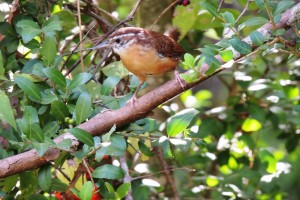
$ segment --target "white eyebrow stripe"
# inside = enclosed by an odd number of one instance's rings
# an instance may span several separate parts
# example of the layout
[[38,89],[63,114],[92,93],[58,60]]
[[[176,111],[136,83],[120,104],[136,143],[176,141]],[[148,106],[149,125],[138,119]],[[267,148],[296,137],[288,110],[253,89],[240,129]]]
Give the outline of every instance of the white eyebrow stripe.
[[132,33],[128,33],[126,34],[119,35],[112,37],[115,38],[119,38],[124,37],[133,36],[136,34]]

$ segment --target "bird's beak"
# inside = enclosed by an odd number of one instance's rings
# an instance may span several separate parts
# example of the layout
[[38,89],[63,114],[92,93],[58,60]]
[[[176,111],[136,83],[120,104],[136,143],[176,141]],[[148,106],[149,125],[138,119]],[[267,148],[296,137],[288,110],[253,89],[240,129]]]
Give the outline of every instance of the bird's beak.
[[95,50],[96,49],[100,49],[108,47],[111,47],[111,45],[108,40],[107,40],[91,48]]

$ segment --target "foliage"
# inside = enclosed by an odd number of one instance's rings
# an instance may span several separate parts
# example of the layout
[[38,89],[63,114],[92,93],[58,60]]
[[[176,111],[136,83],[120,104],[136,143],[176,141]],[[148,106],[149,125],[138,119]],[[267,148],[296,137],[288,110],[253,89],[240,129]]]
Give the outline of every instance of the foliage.
[[[207,77],[222,69],[225,62],[231,62],[235,57],[234,50],[242,56],[247,55],[241,62],[235,62],[232,66],[201,85],[183,93],[177,99],[165,103],[156,110],[166,113],[166,118],[160,121],[148,117],[129,124],[117,130],[114,125],[110,131],[100,136],[94,136],[76,126],[88,120],[107,109],[115,110],[124,106],[138,85],[137,79],[126,70],[115,54],[111,54],[103,61],[106,53],[93,51],[85,56],[81,67],[77,65],[80,60],[80,53],[69,53],[80,40],[76,17],[77,13],[76,5],[68,1],[48,1],[21,1],[17,13],[0,13],[0,98],[0,160],[35,148],[41,158],[51,146],[64,152],[52,163],[33,170],[14,175],[0,180],[0,198],[11,199],[59,199],[70,194],[73,199],[101,199],[122,199],[132,190],[133,199],[143,199],[172,197],[170,181],[165,175],[158,149],[162,149],[162,155],[172,173],[177,190],[182,198],[231,199],[296,199],[300,196],[299,189],[299,136],[300,130],[299,80],[298,23],[293,27],[297,33],[283,29],[272,30],[271,36],[267,38],[257,28],[270,21],[273,25],[280,21],[283,13],[294,5],[293,1],[280,1],[258,0],[252,1],[247,8],[247,1],[227,2],[218,10],[218,1],[193,0],[189,6],[175,6],[172,22],[181,32],[180,43],[188,53],[183,56],[182,68],[190,72],[180,76],[189,84],[203,77]],[[98,7],[117,14],[124,20],[133,7],[134,1],[102,1]],[[82,1],[82,20],[85,34],[95,21],[91,13],[97,6],[88,1]],[[67,131],[82,143],[80,151],[72,152],[72,137],[57,144],[52,140]],[[92,40],[106,32],[98,21],[97,28],[91,29],[87,37]],[[127,170],[122,165],[126,157],[131,183],[121,181],[127,177]],[[134,24],[145,19],[137,13]],[[116,24],[115,19],[107,17],[108,24]],[[248,36],[253,45],[242,40]],[[79,182],[76,173],[84,178]],[[8,14],[12,19],[5,19],[4,14]],[[243,8],[246,8],[247,13],[242,14]],[[216,55],[220,55],[221,60],[216,59]],[[210,68],[204,69],[204,64]],[[157,16],[161,13],[152,13]]]

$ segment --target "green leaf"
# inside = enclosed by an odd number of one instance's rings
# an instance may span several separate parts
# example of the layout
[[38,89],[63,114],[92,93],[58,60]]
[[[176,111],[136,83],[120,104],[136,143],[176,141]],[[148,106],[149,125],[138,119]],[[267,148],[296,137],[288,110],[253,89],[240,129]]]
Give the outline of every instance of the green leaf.
[[79,195],[80,199],[83,200],[91,200],[93,193],[93,186],[92,182],[88,181],[82,186],[82,188],[80,190]]
[[207,11],[213,15],[213,16],[217,17],[219,15],[215,6],[209,2],[200,2],[200,4],[204,9],[209,10]]
[[102,95],[109,95],[116,85],[119,83],[120,79],[118,76],[111,76],[104,80],[103,85],[102,83],[100,91]]
[[13,110],[11,106],[10,101],[7,95],[0,89],[0,119],[6,122],[12,126],[15,130],[17,129],[16,122],[14,116]]
[[173,157],[172,151],[170,147],[169,140],[165,137],[167,136],[162,136],[159,141],[162,148],[164,157],[167,158],[173,158]]
[[79,124],[89,117],[91,113],[92,109],[92,104],[90,95],[86,92],[85,92],[81,94],[78,99],[75,108],[75,115],[77,124]]
[[251,132],[260,130],[262,126],[260,122],[255,119],[249,118],[248,118],[243,122],[242,126],[242,130],[246,132]]
[[60,21],[58,16],[52,15],[46,22],[44,27],[42,29],[45,34],[46,37],[51,36],[55,36],[55,31],[61,31],[62,29],[61,25],[61,21]]
[[107,142],[110,138],[112,133],[114,133],[116,129],[116,125],[114,123],[114,125],[110,130],[110,131],[102,136],[102,140],[103,142]]
[[225,51],[221,51],[219,52],[221,57],[224,62],[228,62],[234,58],[234,55],[232,51],[230,50],[223,50]]
[[108,77],[114,76],[118,76],[120,79],[123,78],[129,74],[129,72],[124,66],[121,61],[115,61],[117,62],[113,62],[105,66],[105,68],[103,68],[102,72]]
[[58,136],[56,134],[60,127],[57,121],[53,121],[48,123],[43,127],[43,129],[42,130],[45,136],[48,137],[54,137]]
[[255,31],[250,34],[250,38],[254,45],[259,46],[261,46],[264,42],[264,38],[263,34],[257,31]]
[[190,54],[189,53],[185,53],[184,56],[184,61],[182,63],[185,67],[186,65],[186,69],[190,69],[194,67],[195,61],[194,57]]
[[80,141],[83,143],[88,145],[92,147],[94,146],[93,136],[91,134],[84,130],[77,128],[71,128],[73,129],[69,129],[69,132],[73,135]]
[[69,114],[68,107],[63,102],[59,100],[56,100],[51,103],[51,111],[50,109],[51,114],[59,120],[62,121],[64,121],[65,117],[67,117]]
[[175,136],[180,133],[187,128],[187,127],[191,122],[195,116],[200,112],[192,108],[189,109],[186,109],[179,112],[175,115],[170,118],[169,120],[171,120],[167,123],[167,127],[166,129],[168,136],[172,137]]
[[209,75],[213,73],[214,71],[215,73],[215,70],[219,68],[221,65],[220,61],[213,56],[211,55],[206,54],[202,54],[203,57],[202,58],[204,57],[205,58],[204,62],[208,65],[209,65],[209,69],[204,73],[207,75]]
[[9,22],[2,22],[4,21],[0,22],[0,34],[4,35],[11,38],[17,37],[16,33],[14,29],[11,24],[7,23]]
[[263,17],[251,17],[250,19],[239,25],[238,30],[239,31],[243,29],[245,27],[252,26],[256,26],[268,23],[269,21],[269,20]]
[[73,89],[84,84],[92,78],[92,74],[84,72],[82,73],[80,73],[75,76],[71,81],[68,87],[69,89]]
[[106,164],[102,166],[96,168],[92,175],[95,178],[115,179],[119,179],[124,178],[125,174],[123,170],[120,168],[113,165]]
[[63,88],[67,87],[66,86],[66,80],[62,73],[58,70],[54,68],[44,68],[43,71],[48,78],[53,82],[59,86]]
[[15,25],[20,28],[21,28],[21,33],[20,33],[24,43],[28,43],[30,41],[35,37],[39,35],[42,31],[36,22],[35,22],[31,20],[21,20]]
[[247,43],[237,38],[234,38],[230,40],[230,44],[231,44],[233,48],[241,54],[244,55],[248,54],[252,52],[252,47]]
[[4,62],[2,54],[2,52],[0,49],[0,77],[3,76],[5,71],[4,66]]
[[51,170],[51,166],[49,165],[45,165],[43,166],[39,169],[38,176],[38,183],[40,187],[43,191],[50,192],[52,181]]
[[104,155],[119,156],[125,155],[124,154],[125,152],[127,147],[125,139],[122,136],[118,135],[114,135],[110,137],[110,142],[107,142],[104,146],[103,144],[102,148],[96,151],[96,160],[100,160],[102,159]]
[[15,76],[14,79],[17,84],[24,92],[27,95],[33,100],[39,102],[42,100],[40,92],[40,88],[29,79],[25,78],[21,76]]
[[38,142],[44,142],[44,135],[41,128],[40,127],[37,123],[34,123],[30,125],[31,133],[31,139],[33,139],[37,141]]
[[50,37],[50,36],[45,38],[42,45],[42,50],[41,48],[40,52],[43,58],[44,62],[44,63],[46,66],[50,66],[53,63],[57,52],[56,41],[54,37]]
[[56,144],[57,147],[61,149],[69,149],[71,147],[72,143],[73,142],[69,139],[66,139]]
[[154,155],[153,152],[151,152],[150,148],[146,145],[144,140],[139,140],[138,145],[141,152],[145,155],[150,157]]
[[105,181],[105,186],[108,192],[110,193],[114,193],[115,191],[113,187],[110,183],[106,182]]
[[275,15],[279,15],[280,14],[284,12],[282,11],[284,11],[290,7],[294,4],[294,1],[284,0],[285,1],[281,1],[278,3],[274,13],[273,12],[274,17]]
[[209,187],[213,187],[218,185],[219,183],[219,179],[218,181],[217,177],[213,176],[208,176],[206,179],[206,183]]
[[116,192],[121,199],[125,197],[130,190],[131,188],[131,184],[129,183],[124,183],[118,187],[116,191]]
[[50,145],[46,143],[41,143],[33,142],[33,146],[37,151],[39,157],[45,156],[44,155],[47,151],[49,149]]
[[62,181],[57,178],[54,178],[52,181],[51,189],[54,191],[58,191],[65,192],[69,186],[70,185],[66,185],[68,184],[62,182]]
[[227,11],[223,13],[220,15],[224,18],[225,22],[229,23],[232,27],[233,26],[235,25],[235,19],[232,13],[231,13]]

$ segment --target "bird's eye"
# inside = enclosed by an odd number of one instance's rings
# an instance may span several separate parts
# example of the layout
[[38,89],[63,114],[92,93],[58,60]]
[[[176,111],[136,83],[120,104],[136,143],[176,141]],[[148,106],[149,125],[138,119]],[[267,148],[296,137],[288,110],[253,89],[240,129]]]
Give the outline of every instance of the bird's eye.
[[116,43],[120,43],[121,41],[119,38],[115,40]]

